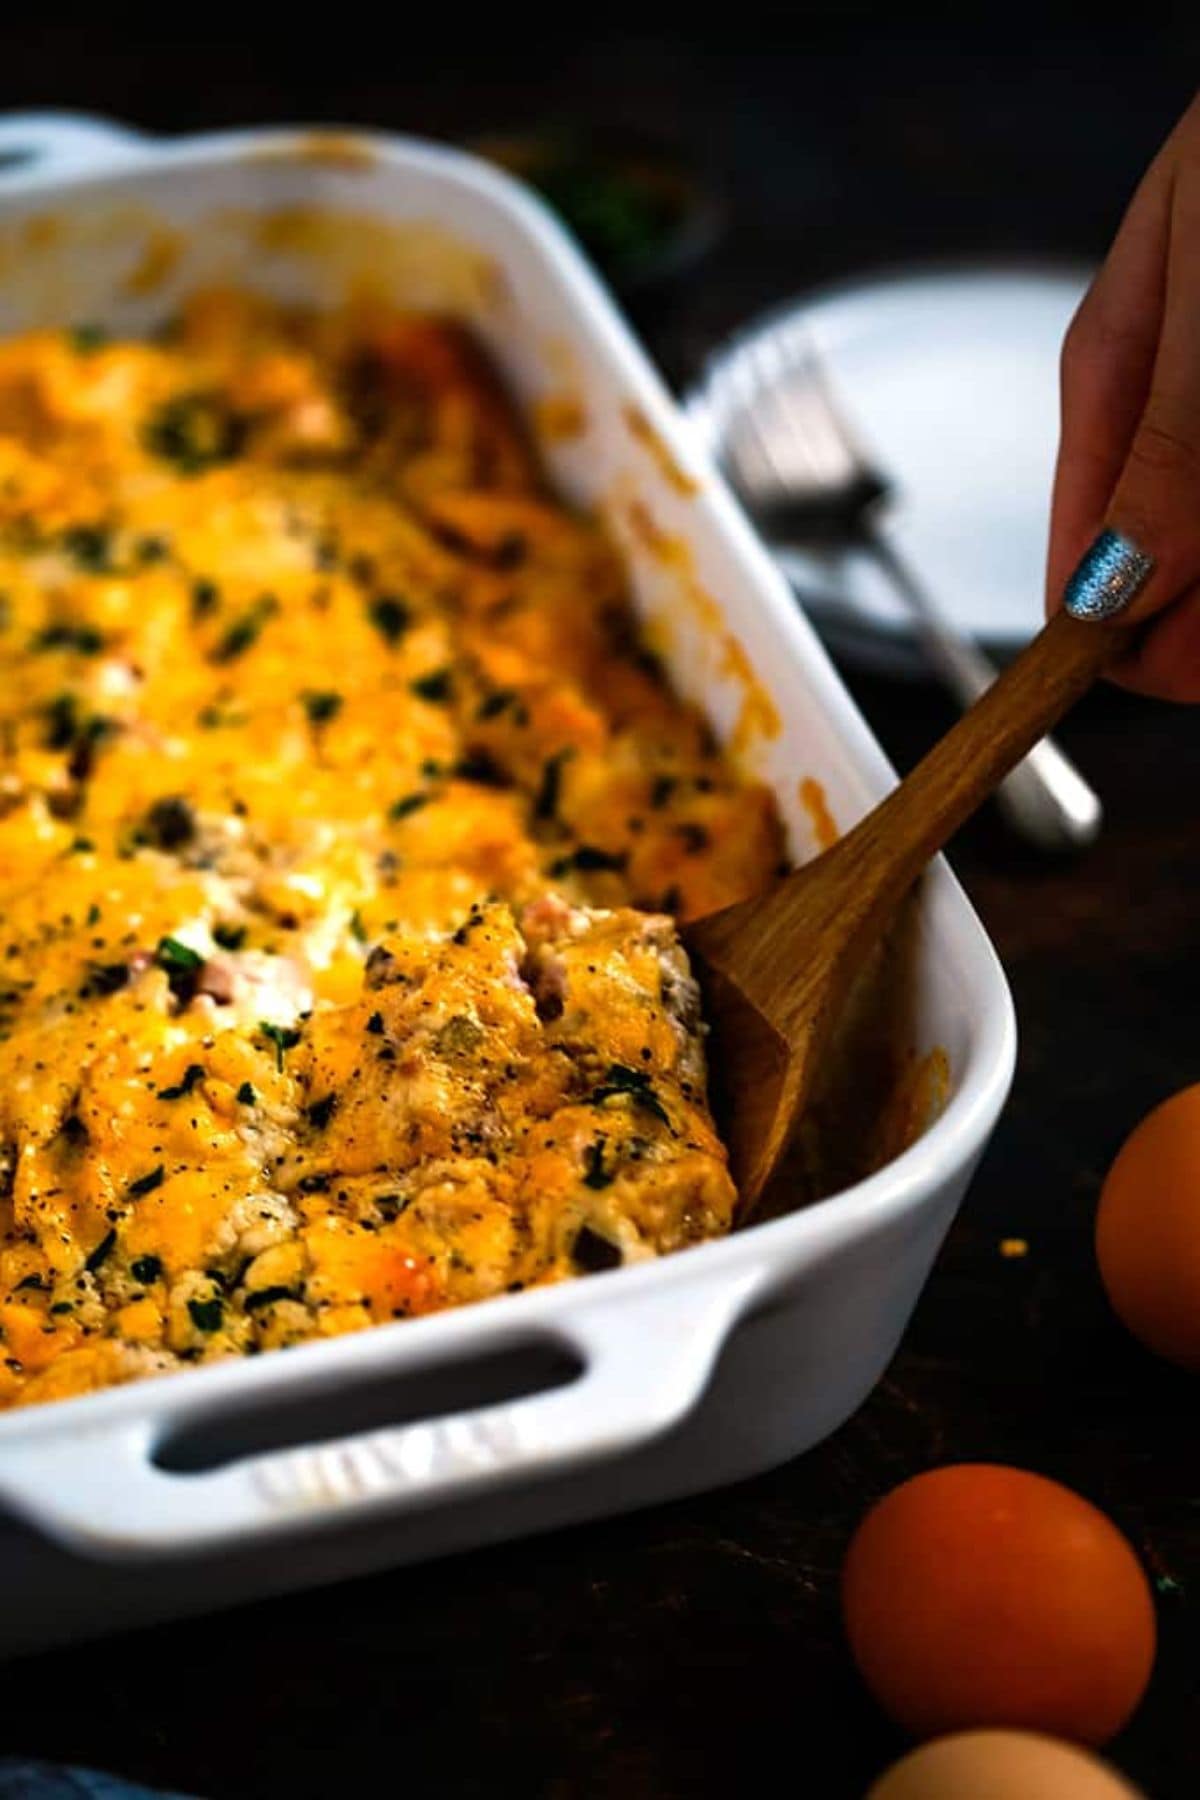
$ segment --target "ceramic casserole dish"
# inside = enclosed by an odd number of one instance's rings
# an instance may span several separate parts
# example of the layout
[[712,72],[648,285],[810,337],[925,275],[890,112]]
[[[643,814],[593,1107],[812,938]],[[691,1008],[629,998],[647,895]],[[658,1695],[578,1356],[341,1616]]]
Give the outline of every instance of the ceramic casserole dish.
[[[940,863],[923,886],[913,948],[913,1050],[941,1049],[950,1072],[946,1104],[928,1130],[882,1170],[828,1199],[665,1259],[254,1359],[238,1360],[0,1416],[0,1649],[19,1649],[201,1609],[629,1508],[744,1477],[799,1453],[833,1430],[862,1402],[892,1355],[1008,1090],[1015,1048],[1011,1000],[995,955],[949,870]],[[393,137],[271,130],[156,143],[99,120],[48,114],[0,119],[0,332],[89,320],[128,334],[154,327],[188,291],[217,280],[320,307],[369,282],[405,305],[450,311],[477,331],[539,437],[558,490],[603,516],[626,554],[638,608],[679,689],[702,705],[733,756],[774,787],[797,859],[815,852],[814,793],[845,827],[888,787],[893,775],[786,588],[587,267],[542,207],[508,178],[459,153]]]

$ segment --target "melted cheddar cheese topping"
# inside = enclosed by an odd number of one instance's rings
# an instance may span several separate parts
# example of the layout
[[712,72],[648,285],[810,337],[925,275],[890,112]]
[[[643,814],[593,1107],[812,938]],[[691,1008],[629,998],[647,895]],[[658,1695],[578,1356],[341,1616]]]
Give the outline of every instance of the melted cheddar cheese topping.
[[206,295],[154,342],[108,342],[91,332],[32,334],[0,345],[0,1298],[0,1405],[54,1399],[177,1366],[282,1346],[658,1254],[727,1229],[735,1196],[707,1108],[698,998],[671,917],[707,911],[758,887],[781,858],[781,831],[767,791],[738,779],[638,644],[616,557],[599,529],[554,502],[496,384],[468,339],[446,321],[352,309],[324,318],[289,316],[242,297]]

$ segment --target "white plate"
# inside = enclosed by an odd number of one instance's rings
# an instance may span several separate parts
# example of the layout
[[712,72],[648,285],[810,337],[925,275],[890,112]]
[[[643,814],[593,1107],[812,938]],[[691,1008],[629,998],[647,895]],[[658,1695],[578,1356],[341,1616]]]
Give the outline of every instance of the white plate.
[[[837,288],[772,314],[763,327],[803,323],[826,365],[835,395],[869,455],[895,484],[888,518],[896,541],[959,627],[1004,655],[1026,643],[1041,621],[1049,503],[1058,432],[1058,359],[1064,332],[1088,282],[1088,271],[1073,267],[1050,269],[945,269],[899,275]],[[803,552],[787,557],[787,570],[817,627],[842,654],[903,673],[917,661],[908,615],[869,556],[854,553],[830,559]],[[711,437],[700,393],[688,410]]]

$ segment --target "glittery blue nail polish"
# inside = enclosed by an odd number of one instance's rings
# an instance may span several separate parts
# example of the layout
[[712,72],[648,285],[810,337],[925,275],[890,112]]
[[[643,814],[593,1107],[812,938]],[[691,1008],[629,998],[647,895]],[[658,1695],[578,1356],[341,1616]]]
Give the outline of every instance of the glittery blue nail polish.
[[1103,620],[1124,610],[1141,591],[1154,568],[1154,558],[1121,533],[1105,528],[1095,539],[1067,583],[1064,599],[1065,609],[1078,619]]

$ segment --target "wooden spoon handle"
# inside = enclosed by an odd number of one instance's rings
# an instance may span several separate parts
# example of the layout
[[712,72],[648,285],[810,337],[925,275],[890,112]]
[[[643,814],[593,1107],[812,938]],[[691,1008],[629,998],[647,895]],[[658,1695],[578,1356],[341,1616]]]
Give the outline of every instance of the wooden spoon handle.
[[914,881],[923,868],[1019,762],[1130,645],[1139,628],[1125,623],[1081,621],[1060,610],[995,682],[881,804],[842,843],[848,861],[876,871],[888,895],[899,895]]

